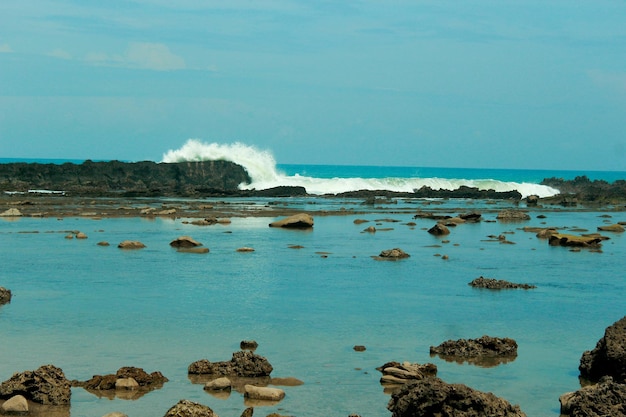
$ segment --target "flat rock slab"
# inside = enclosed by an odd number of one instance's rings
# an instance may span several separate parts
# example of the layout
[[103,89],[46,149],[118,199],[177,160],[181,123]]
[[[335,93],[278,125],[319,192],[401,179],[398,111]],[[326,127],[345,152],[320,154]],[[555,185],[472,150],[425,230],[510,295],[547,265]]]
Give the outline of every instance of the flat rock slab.
[[314,220],[312,216],[306,213],[301,213],[270,223],[269,226],[271,227],[294,228],[303,229],[308,228],[312,228],[314,224]]

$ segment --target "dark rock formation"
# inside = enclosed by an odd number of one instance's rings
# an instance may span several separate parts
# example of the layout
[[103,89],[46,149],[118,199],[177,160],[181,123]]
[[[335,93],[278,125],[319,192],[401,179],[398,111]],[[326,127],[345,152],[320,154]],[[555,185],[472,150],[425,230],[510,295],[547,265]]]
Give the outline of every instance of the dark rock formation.
[[428,230],[428,233],[438,236],[446,235],[450,233],[450,231],[447,226],[441,223],[438,223]]
[[193,247],[202,246],[202,243],[199,242],[189,236],[181,236],[177,238],[170,242],[170,246],[172,247],[179,248],[189,248]]
[[462,384],[449,384],[436,377],[431,377],[416,381],[405,385],[392,395],[387,407],[392,413],[392,417],[427,417],[438,416],[461,417],[523,417],[527,416],[516,405],[512,405],[505,400],[497,397],[491,393],[486,393],[475,390]]
[[44,365],[34,371],[25,371],[21,373],[16,373],[8,380],[0,384],[0,399],[6,399],[18,394],[22,395],[29,400],[39,404],[50,405],[69,405],[71,394],[70,382],[66,379],[62,370],[52,365]]
[[220,195],[230,192],[238,192],[238,185],[242,183],[250,183],[251,179],[243,167],[228,161],[212,161],[169,163],[157,163],[148,161],[129,163],[117,161],[103,162],[86,161],[81,164],[64,163],[60,164],[16,163],[0,164],[0,191],[26,191],[32,189],[57,190],[70,194],[101,196],[114,195],[121,196],[187,196]]
[[217,416],[210,407],[197,403],[187,400],[180,400],[179,402],[168,410],[164,416],[165,417],[217,417]]
[[561,417],[603,417],[607,416],[616,417],[626,417],[626,385],[615,383],[611,377],[603,377],[598,384],[587,386],[575,392],[572,392],[561,395],[559,399],[561,406]]
[[211,362],[205,359],[197,361],[189,365],[188,370],[188,374],[203,374],[246,377],[260,377],[269,376],[273,369],[273,367],[266,358],[255,354],[249,351],[234,352],[230,361],[215,362]]
[[578,176],[571,180],[566,180],[554,177],[545,179],[540,183],[559,190],[560,194],[556,196],[542,199],[542,202],[550,204],[557,204],[565,206],[576,205],[576,202],[608,204],[618,202],[623,202],[626,195],[626,179],[618,180],[612,183],[602,180],[597,180],[591,181],[587,176]]
[[433,189],[427,186],[424,186],[419,189],[417,189],[412,192],[399,192],[384,190],[361,190],[345,192],[326,196],[350,198],[361,198],[366,200],[377,197],[396,198],[453,198],[476,199],[504,199],[521,200],[522,195],[517,190],[501,192],[493,190],[480,190],[474,187],[461,186],[455,190],[437,189]]
[[139,388],[148,389],[152,389],[161,388],[168,379],[160,372],[156,371],[149,374],[141,368],[131,367],[122,367],[115,374],[101,375],[94,375],[91,379],[82,382],[75,380],[71,382],[72,386],[82,387],[87,390],[112,390],[116,389],[116,382],[120,379],[133,378],[137,383]]
[[410,257],[410,255],[399,248],[392,248],[394,249],[383,250],[378,256],[373,258],[379,260],[395,260],[402,259]]
[[595,348],[591,351],[585,351],[581,358],[579,368],[581,376],[586,379],[593,381],[597,381],[603,376],[611,376],[617,383],[626,383],[626,316],[607,328],[603,337],[597,343]]
[[0,305],[10,303],[12,296],[12,294],[10,290],[3,287],[0,287]]
[[508,281],[489,278],[485,278],[481,276],[468,283],[470,286],[478,288],[493,289],[532,289],[537,287],[529,284],[521,284],[513,283]]
[[477,339],[469,339],[449,340],[437,346],[430,346],[430,355],[438,355],[445,360],[460,362],[466,361],[468,363],[486,367],[493,366],[508,362],[515,359],[517,355],[517,344],[515,340],[508,338],[498,338],[485,335]]
[[240,343],[240,349],[243,350],[255,351],[258,347],[258,342],[257,342],[253,340],[242,340]]
[[472,212],[468,212],[470,213],[465,213],[459,214],[458,218],[459,217],[467,222],[480,222],[482,217],[482,213]]

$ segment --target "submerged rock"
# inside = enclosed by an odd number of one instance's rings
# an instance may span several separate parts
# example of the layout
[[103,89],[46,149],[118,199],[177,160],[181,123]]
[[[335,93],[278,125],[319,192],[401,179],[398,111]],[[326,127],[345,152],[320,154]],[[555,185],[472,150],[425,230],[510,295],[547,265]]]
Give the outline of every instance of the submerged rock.
[[0,384],[0,399],[6,399],[18,394],[33,402],[46,405],[69,405],[71,394],[70,382],[66,379],[62,370],[52,365],[45,365],[33,371],[25,371],[21,373],[16,373],[8,380]]
[[143,243],[139,241],[135,241],[125,240],[118,244],[118,248],[123,249],[141,249],[147,247]]
[[449,384],[436,377],[432,377],[415,381],[405,385],[399,390],[393,394],[387,406],[388,410],[392,412],[392,417],[426,417],[439,416],[462,417],[526,417],[517,405],[513,405],[491,393],[486,393],[475,390],[463,384]]
[[514,210],[506,209],[508,210],[503,210],[499,212],[496,218],[502,221],[524,221],[532,219],[529,214],[525,212],[518,210]]
[[513,283],[508,281],[489,278],[485,278],[481,276],[475,279],[468,284],[473,287],[479,288],[492,289],[533,289],[537,287],[529,284],[521,284]]
[[604,335],[597,343],[593,350],[584,352],[580,360],[579,370],[582,377],[592,381],[597,381],[604,376],[610,376],[618,383],[626,383],[626,316],[606,328]]
[[410,255],[399,248],[392,248],[394,249],[383,250],[378,256],[373,258],[380,260],[393,260],[404,259],[410,257]]
[[618,223],[610,225],[602,226],[597,227],[598,231],[604,231],[615,232],[620,233],[625,231],[625,228],[620,224]]

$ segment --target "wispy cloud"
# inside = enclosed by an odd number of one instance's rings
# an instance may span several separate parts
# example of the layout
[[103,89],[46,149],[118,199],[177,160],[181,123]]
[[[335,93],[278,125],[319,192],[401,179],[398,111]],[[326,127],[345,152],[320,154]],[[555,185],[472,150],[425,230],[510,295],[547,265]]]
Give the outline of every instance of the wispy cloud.
[[10,53],[14,52],[10,46],[9,44],[5,43],[4,44],[0,44],[0,53]]
[[88,53],[85,58],[86,61],[95,65],[122,67],[160,71],[169,71],[185,69],[187,66],[184,58],[173,53],[166,45],[159,43],[135,42],[130,43],[124,54],[109,54],[98,52]]
[[56,58],[69,60],[72,59],[72,55],[68,52],[64,50],[60,49],[55,49],[47,53],[48,56]]

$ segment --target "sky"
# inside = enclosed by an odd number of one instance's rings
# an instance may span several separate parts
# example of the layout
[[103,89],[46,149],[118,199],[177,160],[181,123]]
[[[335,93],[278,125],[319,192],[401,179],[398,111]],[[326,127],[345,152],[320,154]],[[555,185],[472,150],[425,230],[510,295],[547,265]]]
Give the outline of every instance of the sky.
[[160,161],[166,151],[181,148],[189,138],[224,144],[239,142],[272,152],[278,164],[325,164],[626,171],[626,1],[533,0],[515,1],[493,0],[353,0],[219,0],[1,0],[0,5],[0,158],[43,158],[145,160]]

